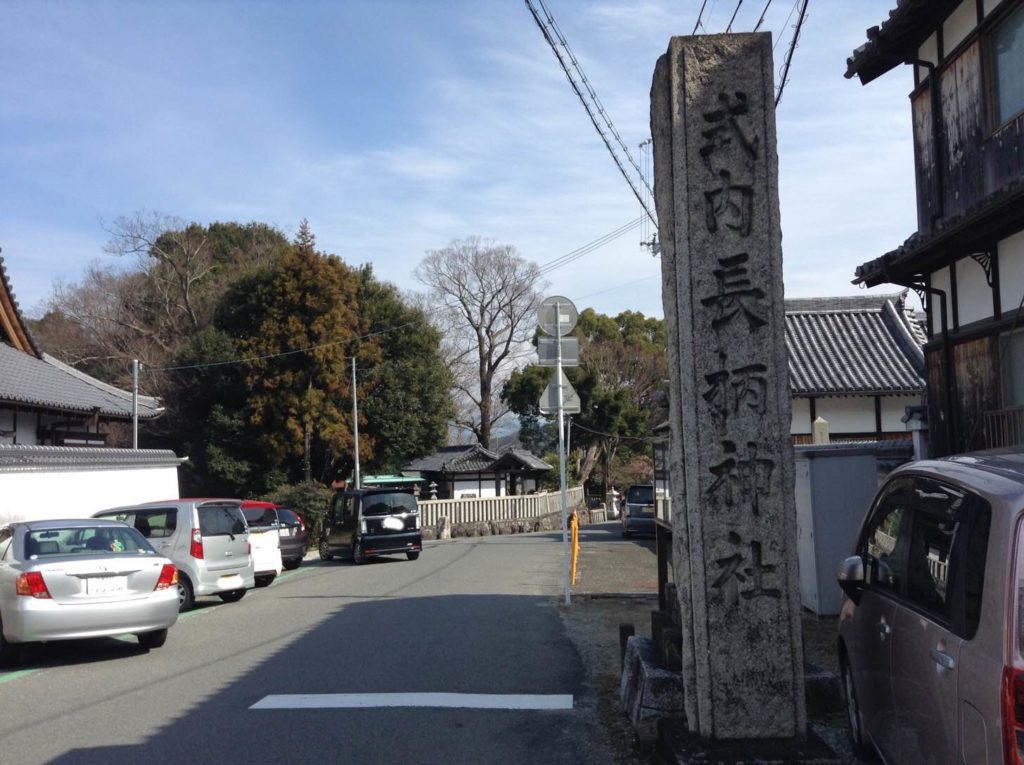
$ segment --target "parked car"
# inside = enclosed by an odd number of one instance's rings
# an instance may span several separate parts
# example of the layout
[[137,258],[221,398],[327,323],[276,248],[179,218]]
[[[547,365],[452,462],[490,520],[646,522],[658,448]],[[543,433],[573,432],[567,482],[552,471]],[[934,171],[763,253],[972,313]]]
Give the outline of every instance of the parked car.
[[0,665],[16,663],[23,643],[96,637],[134,633],[142,647],[152,649],[163,645],[178,613],[177,570],[170,560],[158,554],[137,530],[115,521],[82,519],[21,522],[0,527]]
[[888,763],[953,762],[977,765],[1024,762],[1024,452],[1018,449],[977,453],[909,464],[891,473],[878,492],[862,524],[853,555],[842,562],[837,578],[844,593],[839,626],[838,652],[853,745],[860,754],[878,754]]
[[273,524],[278,528],[280,553],[284,569],[292,570],[300,566],[308,548],[308,533],[304,519],[294,511],[269,502],[253,500],[245,500],[242,504],[242,508],[251,529],[254,519]]
[[629,537],[634,534],[655,534],[656,529],[655,516],[655,490],[653,485],[631,485],[627,490],[621,515],[622,533],[623,537]]
[[252,500],[244,500],[240,505],[249,530],[250,551],[253,558],[255,586],[260,587],[268,587],[283,569],[282,556],[280,545],[280,524],[275,507],[271,504]]
[[404,553],[409,560],[416,560],[422,550],[421,518],[416,498],[410,493],[394,489],[342,490],[337,491],[333,497],[318,546],[321,559],[328,561],[335,557],[351,559],[358,566],[369,558],[381,555]]
[[249,549],[249,532],[238,499],[176,499],[100,511],[93,517],[120,520],[136,528],[158,552],[171,560],[179,569],[178,592],[181,611],[192,608],[196,597],[216,595],[225,602],[239,601],[255,583],[253,559]]

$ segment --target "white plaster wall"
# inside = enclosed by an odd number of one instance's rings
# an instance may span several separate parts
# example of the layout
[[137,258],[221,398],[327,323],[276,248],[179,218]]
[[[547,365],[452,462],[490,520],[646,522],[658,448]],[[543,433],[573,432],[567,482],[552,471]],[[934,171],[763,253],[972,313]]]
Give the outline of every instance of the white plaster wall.
[[956,266],[958,314],[959,325],[964,326],[971,323],[992,317],[992,289],[987,283],[984,271],[980,264],[972,258],[968,257],[957,261]]
[[809,398],[793,397],[792,404],[791,435],[800,434],[811,434],[810,406],[810,402]]
[[977,9],[975,0],[963,0],[943,24],[943,42],[946,54],[947,54],[960,44],[977,25]]
[[1021,306],[1024,295],[1024,230],[998,242],[997,248],[999,267],[1001,310],[1005,313],[1011,313]]
[[840,435],[844,433],[865,432],[875,433],[875,410],[873,397],[839,397],[835,398],[818,398],[816,404],[816,414],[828,421],[830,435]]
[[[918,59],[937,64],[938,55],[937,54],[937,36],[934,32],[918,49]],[[917,69],[918,82],[922,82],[929,76],[929,70],[924,67],[918,66]]]
[[881,416],[883,432],[906,432],[906,424],[902,420],[907,406],[921,405],[922,401],[921,396],[895,396],[881,398]]
[[[952,313],[950,299],[950,272],[948,268],[944,268],[931,273],[931,287],[944,291],[947,311],[947,320],[952,331]],[[941,309],[939,303],[939,296],[932,294],[930,298],[934,307],[931,319],[933,332],[933,336],[941,335],[942,328]]]
[[0,477],[0,523],[16,520],[32,520],[52,518],[85,518],[100,510],[121,505],[175,498],[179,496],[177,467],[129,469],[125,468],[106,470],[1,472]]
[[492,475],[491,477],[485,477],[479,482],[475,479],[471,481],[455,481],[453,489],[453,498],[461,498],[467,495],[474,495],[478,498],[485,497],[494,497],[499,495],[495,488],[495,479]]

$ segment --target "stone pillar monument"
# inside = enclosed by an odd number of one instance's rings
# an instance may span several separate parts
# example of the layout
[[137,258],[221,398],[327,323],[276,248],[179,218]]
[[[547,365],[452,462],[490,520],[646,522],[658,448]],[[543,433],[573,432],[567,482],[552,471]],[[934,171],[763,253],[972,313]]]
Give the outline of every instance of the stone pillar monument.
[[800,739],[806,728],[792,452],[790,437],[791,406],[784,328],[783,284],[771,38],[768,33],[672,37],[667,53],[658,60],[652,87],[652,134],[654,141],[655,191],[662,251],[664,309],[669,336],[675,577],[683,614],[683,683],[688,730],[703,739]]

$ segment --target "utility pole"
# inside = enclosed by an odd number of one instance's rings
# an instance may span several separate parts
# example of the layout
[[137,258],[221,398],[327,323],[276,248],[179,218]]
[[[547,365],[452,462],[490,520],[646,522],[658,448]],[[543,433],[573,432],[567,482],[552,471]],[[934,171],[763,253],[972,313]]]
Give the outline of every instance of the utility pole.
[[138,450],[138,394],[139,372],[139,361],[133,358],[132,368],[132,450]]
[[354,453],[354,488],[360,488],[360,464],[359,441],[358,411],[357,394],[356,359],[354,355],[351,360],[352,362],[352,391],[353,413]]

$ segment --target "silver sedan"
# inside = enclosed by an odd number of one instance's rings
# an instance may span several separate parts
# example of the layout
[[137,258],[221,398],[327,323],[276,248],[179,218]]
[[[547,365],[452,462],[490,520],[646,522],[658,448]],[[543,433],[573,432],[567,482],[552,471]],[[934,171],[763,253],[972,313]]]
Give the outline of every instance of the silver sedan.
[[0,665],[18,661],[21,643],[96,637],[135,633],[141,646],[148,649],[162,646],[178,615],[177,570],[169,560],[159,555],[137,530],[119,522],[91,519],[20,522],[0,527]]

